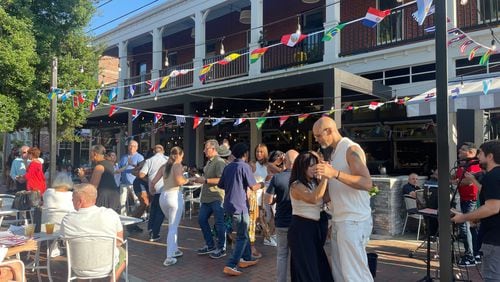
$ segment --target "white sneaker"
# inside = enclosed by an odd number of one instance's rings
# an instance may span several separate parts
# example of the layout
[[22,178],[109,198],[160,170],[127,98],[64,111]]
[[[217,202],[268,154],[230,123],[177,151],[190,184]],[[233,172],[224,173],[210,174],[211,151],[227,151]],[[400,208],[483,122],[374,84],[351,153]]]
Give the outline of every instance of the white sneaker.
[[169,266],[173,265],[177,263],[177,259],[175,258],[166,258],[163,264],[165,266]]
[[178,250],[174,252],[173,258],[175,258],[183,256],[183,252],[179,250]]
[[267,246],[277,247],[277,243],[272,237],[269,239],[264,239],[263,244]]
[[53,249],[52,250],[50,254],[50,257],[53,258],[57,257],[61,255],[61,252],[59,248],[57,247],[56,247]]

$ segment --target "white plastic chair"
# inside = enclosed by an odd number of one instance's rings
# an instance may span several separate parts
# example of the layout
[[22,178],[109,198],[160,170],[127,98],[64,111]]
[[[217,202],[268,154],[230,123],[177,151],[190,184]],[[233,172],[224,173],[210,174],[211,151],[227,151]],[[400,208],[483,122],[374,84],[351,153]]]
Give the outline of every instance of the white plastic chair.
[[[67,263],[68,273],[67,281],[71,281],[77,279],[94,279],[103,278],[111,276],[112,281],[116,281],[116,276],[115,267],[118,262],[117,258],[119,254],[116,254],[116,244],[120,239],[109,236],[100,236],[88,235],[74,238],[62,238],[66,244]],[[128,248],[126,240],[125,243],[125,281],[128,281]]]
[[402,236],[405,232],[406,227],[408,218],[413,218],[418,220],[419,221],[418,225],[417,236],[417,241],[419,239],[420,229],[421,229],[421,225],[423,218],[423,216],[417,213],[417,204],[416,199],[415,199],[408,195],[404,195],[404,199],[406,208],[406,216],[402,234]]
[[[11,267],[12,263],[13,264],[19,263],[21,266],[22,277],[19,278],[21,278],[20,280],[21,282],[25,282],[25,267],[23,261],[22,261],[18,259],[8,259],[10,260],[6,260],[0,263],[0,266],[4,266]],[[17,276],[16,279],[19,279]]]

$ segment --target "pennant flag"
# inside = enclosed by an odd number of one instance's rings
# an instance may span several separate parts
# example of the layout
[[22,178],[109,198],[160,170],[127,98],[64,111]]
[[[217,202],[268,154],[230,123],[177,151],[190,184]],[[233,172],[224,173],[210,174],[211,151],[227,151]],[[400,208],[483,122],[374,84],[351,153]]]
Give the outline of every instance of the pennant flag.
[[207,64],[209,65],[205,65],[200,71],[199,75],[199,79],[201,82],[205,82],[207,74],[211,69],[212,65],[213,64]]
[[94,105],[96,108],[99,104],[102,96],[103,90],[101,89],[100,88],[97,92],[96,96],[94,100]]
[[222,122],[223,118],[215,118],[212,124],[212,126],[216,126],[217,125],[221,122]]
[[482,47],[478,45],[479,46],[476,46],[472,49],[471,50],[468,57],[468,60],[471,61],[475,56],[476,51]]
[[409,97],[405,97],[403,98],[399,98],[396,103],[399,105],[405,105],[406,103],[409,99]]
[[449,46],[454,43],[458,42],[466,38],[466,35],[464,34],[462,34],[458,36],[449,40],[448,42],[448,46]]
[[487,79],[489,80],[484,80],[482,81],[483,87],[483,91],[484,95],[488,95],[487,94],[490,88],[492,83],[492,79]]
[[[436,6],[432,5],[429,10],[427,14],[427,16],[429,16],[435,13],[435,7]],[[415,21],[418,21],[418,10],[413,13],[412,12],[412,16]]]
[[61,101],[64,103],[67,99],[69,95],[69,92],[66,92],[62,94],[61,97]]
[[84,95],[85,94],[80,93],[77,95],[79,104],[83,104],[85,102]]
[[297,44],[303,40],[308,36],[304,34],[292,33],[294,34],[283,35],[281,38],[281,43],[289,47],[293,47]]
[[73,96],[73,107],[75,108],[79,107],[79,103],[80,105],[79,101],[78,96]]
[[305,121],[305,119],[306,119],[308,118],[310,114],[302,114],[298,116],[298,120],[299,124]]
[[176,122],[179,127],[182,123],[186,123],[186,121],[185,116],[176,116]]
[[164,76],[161,80],[161,82],[160,89],[164,88],[167,84],[170,78],[170,76],[166,75],[168,76]]
[[113,99],[118,96],[118,88],[114,87],[116,88],[112,88],[109,95],[109,102],[112,102]]
[[367,107],[371,110],[375,110],[385,104],[381,102],[377,102],[373,101],[375,102],[371,102],[369,106]]
[[435,94],[434,92],[430,92],[432,93],[428,93],[424,98],[424,101],[427,102],[429,102],[431,99],[432,98],[436,95]]
[[262,48],[258,48],[254,50],[250,53],[250,63],[254,63],[260,59],[266,52],[268,49],[268,47],[264,47]]
[[322,41],[329,41],[346,26],[344,25],[346,24],[340,23],[339,24],[325,32],[324,37],[323,35]]
[[48,95],[49,96],[47,96],[49,100],[53,100],[52,99],[57,97],[56,91],[55,90],[51,90]]
[[468,46],[474,42],[472,40],[468,40],[464,42],[460,45],[460,50],[461,54],[463,54]]
[[136,86],[134,85],[130,85],[129,87],[128,98],[132,98],[134,96],[135,92],[135,90]]
[[430,26],[432,27],[428,27],[423,30],[427,33],[430,33],[435,32],[436,28],[435,26]]
[[162,114],[160,113],[155,113],[154,116],[154,124],[155,124],[162,118]]
[[108,116],[110,117],[116,113],[120,108],[114,105],[111,105]]
[[479,64],[483,66],[486,65],[489,60],[490,56],[493,52],[491,49],[488,49],[486,53],[481,57]]
[[449,35],[454,34],[460,32],[458,28],[454,27],[452,28],[451,28],[447,30],[448,34],[451,34]]
[[181,74],[180,71],[176,70],[174,70],[170,73],[169,77],[174,78],[172,77],[176,77]]
[[193,129],[195,129],[202,123],[203,119],[203,118],[196,116],[194,118],[193,125]]
[[241,55],[237,53],[231,53],[223,59],[217,62],[218,64],[225,65],[229,64],[231,62],[236,59],[240,57]]
[[246,119],[244,118],[240,118],[236,119],[233,125],[233,126],[237,126],[243,123]]
[[131,113],[132,119],[133,122],[141,113],[142,112],[136,109],[132,109]]
[[260,129],[261,129],[261,128],[265,122],[267,118],[265,117],[262,117],[258,118],[258,119],[256,123],[257,128]]
[[451,90],[451,95],[452,99],[456,99],[460,93],[460,88],[458,87],[455,88]]
[[417,9],[418,9],[416,13],[417,13],[415,19],[417,22],[420,27],[423,23],[425,19],[430,13],[431,8],[432,4],[432,0],[417,0]]
[[286,116],[280,116],[279,119],[280,127],[283,126],[283,125],[289,117],[288,115]]
[[180,75],[184,75],[190,72],[192,70],[188,69],[181,69],[179,72]]
[[348,106],[344,109],[347,111],[351,111],[355,108],[351,105]]
[[159,79],[158,79],[154,81],[150,80],[146,81],[146,85],[147,84],[151,87],[147,90],[149,90],[151,94],[156,92],[159,88],[161,80]]
[[95,109],[96,107],[94,102],[92,101],[90,105],[89,110],[91,112],[95,111]]
[[379,23],[388,15],[390,14],[390,9],[382,11],[375,8],[369,7],[369,8],[363,20],[362,19],[362,24],[368,27],[373,28]]

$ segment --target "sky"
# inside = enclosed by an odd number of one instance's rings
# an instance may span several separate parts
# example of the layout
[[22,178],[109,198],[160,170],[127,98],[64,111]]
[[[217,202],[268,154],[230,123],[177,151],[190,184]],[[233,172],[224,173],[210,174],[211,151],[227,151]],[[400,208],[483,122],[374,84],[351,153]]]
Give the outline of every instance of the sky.
[[[136,15],[151,9],[168,1],[169,0],[100,0],[96,5],[98,8],[87,29],[91,34],[98,35],[107,31],[117,26],[128,19],[132,18]],[[117,19],[118,18],[143,6],[147,6],[139,10],[123,17],[124,18]],[[102,27],[98,28],[100,26],[115,19],[117,20]],[[91,31],[92,29],[96,30]]]

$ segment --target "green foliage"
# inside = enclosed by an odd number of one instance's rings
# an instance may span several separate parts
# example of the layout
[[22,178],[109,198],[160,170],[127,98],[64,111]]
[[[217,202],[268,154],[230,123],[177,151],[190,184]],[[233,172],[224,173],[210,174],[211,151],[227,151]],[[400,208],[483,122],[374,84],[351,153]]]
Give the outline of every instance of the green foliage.
[[0,132],[8,132],[14,129],[19,117],[19,110],[17,102],[14,99],[1,94],[0,95]]

